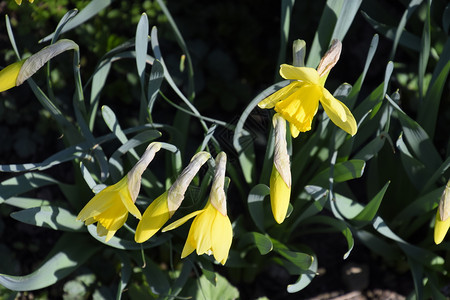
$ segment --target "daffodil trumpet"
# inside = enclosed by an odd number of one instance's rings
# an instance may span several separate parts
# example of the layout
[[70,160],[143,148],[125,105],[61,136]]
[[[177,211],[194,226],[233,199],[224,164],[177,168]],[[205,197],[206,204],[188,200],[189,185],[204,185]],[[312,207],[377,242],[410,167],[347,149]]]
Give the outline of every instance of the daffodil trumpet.
[[73,41],[65,39],[61,39],[55,43],[44,48],[27,58],[7,66],[0,71],[0,92],[10,89],[21,84],[35,73],[47,62],[54,57],[68,50],[78,50],[78,45]]
[[436,214],[434,232],[434,240],[436,244],[440,244],[442,242],[450,227],[450,180],[449,180],[443,192],[440,200],[438,209]]
[[277,112],[286,120],[290,123],[290,130],[291,134],[294,138],[298,136],[299,132],[305,132],[311,130],[312,121],[317,111],[320,102],[326,113],[333,123],[351,135],[355,135],[357,131],[357,124],[352,114],[345,104],[335,98],[324,86],[328,75],[333,66],[336,64],[340,56],[342,46],[340,41],[334,39],[329,50],[324,56],[316,69],[308,67],[297,67],[286,64],[280,65],[280,75],[285,79],[293,80],[290,84],[274,93],[261,101],[258,105],[260,108],[267,109],[273,108]]
[[214,256],[215,260],[224,265],[227,260],[232,241],[233,232],[231,223],[227,215],[226,202],[226,197],[224,188],[226,165],[226,154],[222,152],[216,156],[216,166],[215,173],[208,201],[203,209],[193,212],[165,227],[162,231],[165,232],[176,228],[180,226],[190,219],[195,217],[191,225],[186,242],[182,251],[181,258],[184,258],[189,255],[196,249],[197,255],[207,254]]
[[161,148],[161,143],[157,142],[149,143],[149,145],[140,159],[130,171],[120,181],[113,185],[107,187],[95,195],[78,214],[77,219],[85,222],[85,226],[97,222],[97,234],[100,236],[106,236],[105,241],[107,242],[113,237],[117,230],[125,224],[129,212],[138,219],[141,219],[141,213],[135,205],[136,200],[140,190],[142,174],[153,159],[155,155]]
[[290,200],[291,182],[290,158],[287,150],[286,133],[286,121],[280,114],[276,113],[273,117],[274,135],[274,159],[272,171],[270,179],[270,199],[272,211],[275,221],[280,225],[286,217]]
[[184,195],[189,185],[204,163],[210,158],[210,154],[206,152],[200,152],[194,155],[189,164],[182,172],[177,179],[167,191],[153,201],[146,209],[137,227],[135,235],[135,241],[139,243],[145,242],[158,232],[161,227],[168,221],[179,207],[184,199]]

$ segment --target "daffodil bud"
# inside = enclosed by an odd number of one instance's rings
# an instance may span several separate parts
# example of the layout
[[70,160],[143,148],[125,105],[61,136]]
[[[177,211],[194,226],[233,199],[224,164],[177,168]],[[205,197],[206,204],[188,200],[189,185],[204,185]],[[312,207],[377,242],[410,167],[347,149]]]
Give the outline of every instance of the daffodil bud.
[[287,151],[286,134],[286,122],[280,114],[274,114],[273,121],[275,139],[274,164],[270,180],[270,195],[272,211],[275,219],[277,223],[281,224],[285,219],[289,205],[291,186],[291,176],[289,155]]
[[167,197],[168,199],[168,206],[170,214],[170,218],[172,216],[181,204],[181,203],[184,198],[185,193],[188,187],[192,180],[198,172],[203,164],[209,159],[211,155],[207,152],[199,152],[193,156],[189,164],[182,172],[177,179],[169,189]]
[[449,180],[442,194],[440,201],[438,210],[436,214],[434,233],[434,240],[436,244],[440,244],[443,240],[450,226],[450,217],[449,219],[450,213],[450,180]]
[[449,180],[442,194],[439,205],[439,209],[440,217],[441,221],[445,221],[449,218],[450,214],[450,180]]
[[216,165],[215,173],[211,189],[210,198],[211,203],[223,216],[227,216],[226,197],[224,188],[226,167],[227,157],[225,152],[220,152],[217,156],[215,161]]
[[293,66],[298,67],[304,67],[305,65],[304,61],[306,53],[306,42],[303,40],[298,39],[293,42]]
[[0,71],[0,92],[22,84],[26,80],[39,70],[44,64],[54,57],[68,50],[78,50],[78,45],[73,41],[65,39],[61,39],[55,43],[44,48],[26,59],[10,65]]
[[135,165],[128,173],[127,178],[128,176],[128,188],[130,192],[132,198],[135,202],[139,193],[141,184],[141,178],[144,171],[145,171],[149,164],[153,159],[155,155],[161,148],[161,143],[157,142],[154,142],[149,144],[144,153],[139,160]]

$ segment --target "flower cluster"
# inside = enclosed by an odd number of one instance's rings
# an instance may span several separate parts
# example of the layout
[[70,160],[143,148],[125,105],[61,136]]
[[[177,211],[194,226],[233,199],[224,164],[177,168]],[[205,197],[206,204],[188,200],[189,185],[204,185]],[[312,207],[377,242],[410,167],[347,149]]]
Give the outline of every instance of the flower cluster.
[[346,105],[337,99],[324,87],[328,74],[337,62],[340,56],[342,46],[340,41],[333,40],[329,50],[324,56],[316,69],[308,67],[300,67],[284,64],[280,65],[280,74],[283,78],[291,80],[291,83],[261,101],[258,106],[264,109],[274,108],[276,113],[273,118],[275,141],[274,163],[270,180],[270,193],[272,212],[277,223],[282,223],[286,217],[289,204],[291,187],[291,180],[289,156],[287,150],[285,122],[289,121],[291,135],[294,139],[302,132],[311,131],[313,118],[317,112],[320,102],[324,110],[332,122],[352,136],[357,133],[357,124],[352,114]]
[[[97,222],[97,234],[105,237],[105,243],[113,237],[117,230],[125,224],[129,212],[139,220],[135,234],[135,242],[140,243],[145,242],[158,232],[161,228],[173,215],[182,203],[187,188],[203,164],[210,158],[210,154],[206,152],[198,152],[170,188],[150,204],[142,215],[135,204],[140,188],[142,174],[161,147],[160,143],[154,142],[149,145],[141,158],[122,180],[115,184],[104,189],[92,198],[80,212],[76,219],[83,221],[88,225]],[[227,215],[224,185],[226,162],[226,155],[222,152],[216,158],[216,173],[208,202],[204,209],[193,213],[168,226],[165,230],[169,230],[177,227],[192,217],[198,215],[194,221],[182,254],[182,259],[197,249],[198,254],[212,254],[220,263],[225,264],[232,241],[232,230],[231,223]]]
[[[287,148],[286,133],[286,121],[290,122],[290,134],[295,138],[299,133],[310,130],[320,102],[330,119],[343,130],[353,136],[357,130],[356,121],[347,106],[333,97],[324,85],[329,72],[340,56],[341,46],[340,41],[334,41],[330,49],[322,59],[317,69],[305,67],[298,67],[282,64],[280,70],[281,76],[292,81],[289,85],[269,96],[258,104],[260,108],[274,108],[276,112],[273,117],[274,137],[274,155],[272,172],[270,180],[270,199],[274,220],[280,224],[285,220],[288,211],[291,191],[291,178],[290,159]],[[109,241],[118,229],[123,226],[129,213],[140,220],[135,231],[135,242],[142,243],[154,236],[173,215],[180,206],[189,185],[203,164],[211,158],[208,152],[198,152],[170,188],[150,203],[143,215],[134,204],[139,193],[142,174],[161,147],[161,143],[151,143],[141,158],[125,177],[117,183],[103,190],[91,199],[77,217],[87,225],[97,222],[97,235],[106,236],[105,240]],[[211,255],[222,264],[226,263],[233,236],[232,226],[227,214],[225,189],[226,154],[222,152],[217,155],[215,162],[215,173],[209,197],[203,209],[192,212],[162,229],[163,233],[176,228],[194,217],[181,255],[182,259],[196,250],[198,255],[206,254]],[[444,226],[437,222],[437,226]],[[13,67],[14,72],[18,67]]]

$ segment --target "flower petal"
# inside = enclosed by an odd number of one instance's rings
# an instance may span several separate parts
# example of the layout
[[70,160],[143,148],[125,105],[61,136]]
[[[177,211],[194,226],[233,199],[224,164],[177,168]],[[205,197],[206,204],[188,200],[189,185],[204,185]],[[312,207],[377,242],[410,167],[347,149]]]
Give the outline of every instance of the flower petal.
[[211,248],[213,252],[215,259],[223,265],[224,265],[228,257],[228,256],[232,241],[232,235],[233,235],[231,223],[228,216],[224,216],[218,212],[214,220],[212,228],[211,240],[212,244]]
[[184,246],[181,256],[181,258],[184,258],[191,254],[195,249],[195,241],[193,241],[192,234],[192,227],[191,227],[189,232],[188,237]]
[[111,191],[114,190],[114,184],[113,186],[109,186],[104,189],[95,195],[85,206],[80,212],[77,217],[78,220],[84,221],[88,219],[96,216],[113,206],[115,201],[122,201],[117,197],[117,193]]
[[170,216],[169,213],[167,197],[167,191],[151,203],[146,210],[142,216],[141,220],[138,224],[135,235],[135,241],[139,243],[145,242],[153,236],[168,220]]
[[142,218],[141,214],[139,210],[134,203],[128,190],[127,188],[126,190],[119,191],[120,198],[123,204],[127,210],[129,212],[138,219],[140,220]]
[[311,128],[312,121],[318,109],[319,100],[322,96],[322,89],[320,86],[316,85],[305,84],[294,93],[284,100],[279,102],[275,106],[275,111],[281,114],[282,117],[295,126],[301,132],[309,131]]
[[286,98],[296,91],[302,84],[299,82],[295,81],[293,82],[270,95],[258,103],[258,107],[262,108],[263,109],[269,109],[274,107],[277,102]]
[[335,98],[323,87],[324,94],[320,101],[326,113],[334,124],[335,124],[343,130],[353,136],[357,133],[357,125],[356,121],[347,106]]
[[280,74],[283,78],[293,80],[297,80],[316,85],[319,84],[319,75],[316,69],[308,67],[295,67],[291,65],[283,64],[280,67]]
[[111,207],[106,211],[102,213],[95,217],[93,218],[100,223],[108,230],[117,230],[124,225],[125,221],[127,220],[128,212],[121,202],[117,202],[114,206]]
[[434,230],[434,240],[436,244],[440,244],[443,240],[450,226],[450,218],[444,221],[441,221],[440,215],[438,209],[436,216],[436,218]]
[[192,218],[203,212],[205,210],[199,210],[191,213],[175,221],[162,229],[161,231],[164,232],[172,230],[182,225],[187,221]]
[[299,135],[299,131],[296,126],[291,123],[290,124],[290,129],[291,135],[294,139],[295,138]]
[[198,256],[205,253],[211,249],[211,230],[216,214],[220,213],[208,202],[203,212],[196,217],[193,222],[191,226],[191,230],[193,230],[193,239],[195,242]]

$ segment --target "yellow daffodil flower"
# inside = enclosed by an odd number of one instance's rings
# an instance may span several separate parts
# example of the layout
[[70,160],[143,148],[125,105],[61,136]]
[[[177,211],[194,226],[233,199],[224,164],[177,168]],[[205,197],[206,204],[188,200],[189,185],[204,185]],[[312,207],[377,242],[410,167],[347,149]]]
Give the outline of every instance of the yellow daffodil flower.
[[285,64],[280,65],[280,75],[286,79],[293,80],[290,84],[274,93],[260,102],[258,106],[264,109],[274,108],[285,119],[290,123],[290,128],[291,134],[294,138],[298,136],[299,132],[305,132],[311,130],[312,121],[318,109],[319,101],[332,122],[345,131],[353,136],[357,131],[357,124],[352,114],[345,104],[336,99],[324,86],[327,77],[330,70],[337,62],[339,58],[341,50],[341,44],[338,40],[334,40],[329,50],[324,56],[319,64],[317,70],[309,67],[296,67]]
[[62,39],[55,43],[42,49],[28,58],[9,65],[0,71],[0,92],[2,92],[16,86],[20,85],[35,73],[46,63],[51,59],[65,51],[70,50],[78,50],[78,45],[70,40]]
[[289,205],[291,186],[291,176],[289,155],[287,151],[286,132],[286,120],[278,113],[273,116],[273,122],[275,138],[274,162],[270,179],[270,197],[272,212],[275,219],[278,224],[281,224],[285,219]]
[[434,232],[434,240],[436,244],[440,244],[443,240],[450,227],[450,181],[449,179],[440,200],[439,207],[437,211]]
[[138,224],[135,235],[135,241],[139,243],[145,242],[158,232],[161,227],[168,221],[179,207],[184,199],[184,195],[190,183],[205,162],[210,158],[210,154],[206,152],[200,152],[193,156],[193,157],[188,165],[169,189],[150,204],[145,211],[140,222]]
[[100,236],[106,236],[105,241],[108,242],[114,235],[117,230],[123,226],[127,219],[129,213],[141,220],[141,213],[135,205],[135,202],[140,190],[141,180],[141,176],[151,161],[154,157],[156,152],[160,150],[162,144],[155,142],[149,145],[141,158],[125,177],[115,184],[104,189],[94,196],[79,213],[77,219],[85,222],[85,226],[97,222],[97,234]]
[[190,228],[187,239],[182,252],[181,258],[184,258],[196,250],[198,255],[206,254],[213,255],[215,259],[223,265],[227,262],[229,250],[231,246],[233,233],[231,223],[227,215],[226,204],[226,198],[224,189],[224,185],[226,164],[226,153],[220,152],[216,159],[216,169],[210,195],[206,206],[201,210],[193,212],[169,225],[162,230],[163,232],[177,228],[193,217],[195,217]]
[[[19,5],[21,5],[22,4],[22,0],[15,0],[15,2]],[[31,3],[32,3],[35,1],[33,0],[27,0]]]

